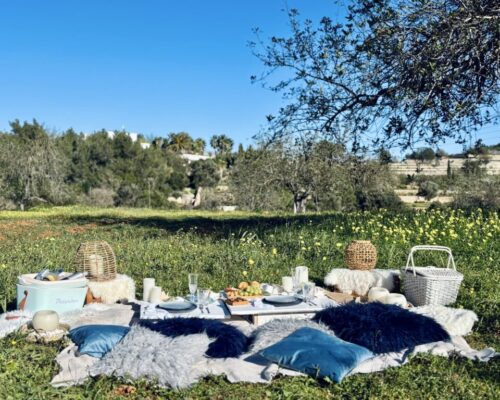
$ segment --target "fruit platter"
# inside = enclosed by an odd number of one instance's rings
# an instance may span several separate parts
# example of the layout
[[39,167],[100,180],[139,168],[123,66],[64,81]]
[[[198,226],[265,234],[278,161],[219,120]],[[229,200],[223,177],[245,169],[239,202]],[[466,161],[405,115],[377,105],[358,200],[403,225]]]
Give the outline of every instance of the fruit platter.
[[248,304],[248,300],[257,298],[261,298],[264,294],[261,287],[260,283],[256,281],[248,282],[243,281],[239,283],[237,288],[229,287],[224,290],[228,303],[232,305],[244,305]]

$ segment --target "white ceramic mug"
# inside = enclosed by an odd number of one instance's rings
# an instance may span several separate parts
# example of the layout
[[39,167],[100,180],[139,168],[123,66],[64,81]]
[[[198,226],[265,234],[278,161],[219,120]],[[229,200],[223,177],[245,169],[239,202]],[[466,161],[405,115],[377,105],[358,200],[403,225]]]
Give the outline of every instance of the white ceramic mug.
[[32,320],[32,325],[35,330],[52,331],[56,330],[59,326],[59,317],[56,311],[50,310],[42,310],[35,313]]

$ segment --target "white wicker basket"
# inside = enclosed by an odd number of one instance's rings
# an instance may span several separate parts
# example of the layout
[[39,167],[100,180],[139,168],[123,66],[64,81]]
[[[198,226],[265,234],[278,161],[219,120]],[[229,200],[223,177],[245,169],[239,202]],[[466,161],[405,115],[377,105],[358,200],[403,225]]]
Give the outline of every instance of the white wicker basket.
[[[455,302],[458,294],[459,288],[463,279],[463,275],[457,271],[451,249],[443,246],[414,246],[410,251],[405,268],[402,275],[403,281],[404,292],[409,302],[416,306],[429,305],[448,305]],[[413,256],[415,252],[420,250],[437,251],[442,251],[448,253],[448,260],[446,268],[430,267],[415,267]]]

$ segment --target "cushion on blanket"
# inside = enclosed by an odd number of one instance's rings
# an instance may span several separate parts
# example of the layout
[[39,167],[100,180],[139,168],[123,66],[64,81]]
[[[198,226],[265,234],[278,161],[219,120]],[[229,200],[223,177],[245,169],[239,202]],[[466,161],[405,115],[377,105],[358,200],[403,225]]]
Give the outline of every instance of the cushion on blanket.
[[169,337],[174,337],[193,334],[206,333],[208,337],[217,339],[209,345],[206,355],[210,357],[217,358],[237,357],[247,351],[249,343],[249,339],[239,330],[232,326],[216,320],[212,320],[197,318],[171,318],[171,319],[152,321],[147,320],[141,321],[141,325]]
[[318,330],[307,327],[305,327],[296,331],[284,339],[260,352],[262,356],[284,367],[306,373],[313,377],[329,378],[336,382],[341,382],[345,375],[347,374],[361,362],[369,358],[373,357],[373,353],[365,348],[342,340]]
[[326,325],[340,338],[367,348],[376,353],[397,352],[407,348],[411,349],[418,345],[440,341],[448,341],[450,337],[443,327],[432,319],[425,316],[413,313],[396,305],[388,305],[375,302],[366,304],[350,303],[342,306],[329,308],[316,313],[313,319]]
[[256,328],[251,335],[251,343],[252,341],[251,350],[253,352],[257,352],[278,342],[291,334],[301,328],[308,327],[322,331],[327,334],[334,335],[333,331],[329,329],[326,325],[312,321],[309,319],[298,319],[291,318],[287,319],[274,319]]
[[94,357],[101,358],[107,353],[128,333],[130,329],[129,327],[113,325],[85,325],[69,330],[69,338],[78,346],[80,354],[86,354]]

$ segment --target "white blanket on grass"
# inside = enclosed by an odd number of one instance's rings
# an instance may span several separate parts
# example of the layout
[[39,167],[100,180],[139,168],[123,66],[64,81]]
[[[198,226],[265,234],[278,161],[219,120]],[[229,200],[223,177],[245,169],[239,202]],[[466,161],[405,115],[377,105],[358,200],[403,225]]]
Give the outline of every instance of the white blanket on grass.
[[[225,375],[230,382],[269,383],[276,375],[295,376],[303,375],[302,373],[281,367],[264,359],[257,354],[248,353],[238,358],[216,359],[204,358],[192,365],[189,375],[176,376],[172,386],[187,387],[194,384],[202,378],[211,375]],[[479,351],[472,349],[462,337],[456,336],[449,342],[435,342],[415,347],[413,352],[405,351],[381,354],[363,362],[354,369],[350,374],[378,372],[390,367],[398,367],[407,363],[411,354],[425,353],[445,357],[456,355],[480,362],[485,362],[498,355],[493,348],[487,348]],[[100,361],[96,358],[88,356],[77,356],[77,349],[76,345],[70,345],[57,356],[56,360],[61,368],[60,373],[54,377],[51,384],[56,387],[77,385],[82,383],[89,377]],[[198,335],[190,335],[182,338],[189,349],[190,336],[196,341]],[[181,363],[186,362],[185,358],[180,356],[178,362]]]
[[[303,375],[299,372],[283,368],[266,360],[254,352],[250,352],[238,358],[214,359],[203,357],[193,364],[189,376],[182,376],[169,378],[174,387],[185,387],[195,383],[203,377],[210,375],[225,375],[230,382],[268,383],[277,375]],[[470,359],[485,362],[498,354],[491,347],[478,351],[471,348],[463,337],[452,335],[452,340],[448,342],[438,342],[417,346],[412,352],[406,351],[382,354],[365,361],[356,367],[350,374],[378,372],[390,367],[397,367],[407,363],[409,354],[426,353],[446,357],[456,355]],[[70,386],[83,383],[90,376],[92,371],[98,370],[99,359],[88,356],[77,356],[77,349],[76,345],[70,345],[59,354],[56,360],[60,367],[60,373],[56,375],[51,383],[55,386]],[[458,329],[461,321],[470,321],[472,317],[471,311],[447,308],[414,309],[425,315],[433,315],[437,320],[447,321],[448,329],[453,331]],[[245,334],[249,334],[253,327],[249,325],[244,327]],[[178,363],[186,363],[185,357],[179,356]],[[181,338],[189,343],[191,335]],[[114,315],[123,306],[116,305]],[[87,310],[86,313],[97,312],[95,305],[93,310]],[[73,324],[80,325],[81,321],[76,320]],[[201,355],[206,349],[199,349]],[[193,335],[192,340],[195,340],[197,335]],[[123,373],[121,366],[119,374]],[[164,382],[170,382],[165,377]],[[443,309],[449,310],[447,314]],[[122,316],[127,314],[122,312]]]
[[[110,305],[96,303],[87,305],[80,310],[64,313],[60,315],[60,322],[68,324],[71,328],[88,324],[129,325],[134,315],[134,312],[131,305],[115,304]],[[0,314],[0,339],[16,331],[23,325],[30,322],[33,316],[33,312],[16,310]]]

